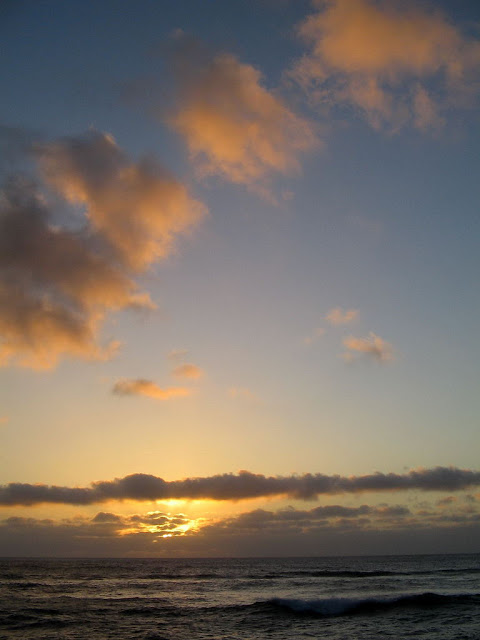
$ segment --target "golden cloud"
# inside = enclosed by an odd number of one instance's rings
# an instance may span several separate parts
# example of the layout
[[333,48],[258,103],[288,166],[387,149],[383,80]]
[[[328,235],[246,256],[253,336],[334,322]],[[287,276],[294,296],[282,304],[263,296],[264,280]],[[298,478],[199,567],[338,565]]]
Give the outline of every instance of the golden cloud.
[[110,135],[95,132],[91,132],[82,138],[66,138],[56,143],[43,147],[40,152],[40,162],[47,181],[64,197],[71,202],[85,205],[90,222],[94,228],[104,236],[118,252],[121,259],[130,267],[136,270],[143,270],[153,262],[168,255],[171,251],[175,235],[186,231],[196,224],[206,213],[206,207],[189,196],[185,187],[169,175],[167,171],[151,160],[144,159],[137,163],[131,163]]
[[189,389],[182,387],[170,387],[162,388],[152,381],[145,379],[123,379],[116,382],[112,390],[115,395],[125,396],[138,395],[161,400],[168,400],[173,398],[184,397],[192,393]]
[[219,175],[235,183],[245,185],[251,190],[268,195],[267,183],[270,176],[277,173],[284,174],[299,171],[298,155],[314,147],[318,142],[313,126],[307,121],[293,113],[280,98],[261,86],[261,73],[250,65],[240,63],[233,55],[221,54],[201,64],[191,56],[189,60],[184,60],[178,77],[179,83],[178,103],[168,119],[171,126],[185,138],[191,157],[196,164],[200,176]]
[[173,375],[178,378],[180,378],[196,380],[200,378],[204,375],[204,370],[198,366],[194,364],[190,363],[185,363],[179,365],[173,369]]
[[13,361],[18,365],[35,369],[47,369],[53,367],[61,356],[67,355],[80,358],[102,360],[109,359],[118,349],[120,343],[113,341],[104,347],[97,343],[98,327],[103,316],[101,312],[97,314],[73,309],[67,304],[44,297],[37,298],[34,291],[26,288],[22,291],[15,283],[0,283],[0,366],[5,366]]
[[349,309],[344,311],[341,307],[337,307],[331,309],[324,318],[332,325],[335,326],[349,324],[353,322],[357,319],[359,312],[357,309]]
[[343,355],[344,359],[348,361],[352,360],[357,355],[364,355],[372,358],[380,362],[385,362],[393,360],[393,349],[392,345],[384,340],[379,336],[371,331],[368,336],[363,338],[359,338],[352,336],[347,337],[342,341],[347,350]]
[[469,79],[478,74],[480,59],[480,41],[466,38],[439,10],[430,10],[405,2],[374,2],[370,0],[328,0],[316,3],[319,10],[308,17],[299,27],[299,34],[311,47],[311,51],[295,64],[291,74],[310,94],[314,101],[327,105],[348,104],[358,108],[374,127],[387,126],[395,130],[407,123],[424,130],[440,127],[444,120],[439,112],[448,105],[463,103],[469,88]]
[[0,191],[0,366],[12,363],[35,368],[52,368],[62,356],[102,359],[110,357],[118,347],[118,342],[100,346],[98,338],[103,319],[108,312],[128,308],[155,308],[148,294],[139,290],[132,276],[171,251],[174,237],[189,230],[206,213],[206,208],[188,195],[184,187],[151,161],[131,163],[109,135],[92,131],[84,135],[38,146],[37,156],[46,179],[60,197],[85,206],[85,211],[59,223],[55,205],[47,199],[45,186],[22,178],[10,179]]

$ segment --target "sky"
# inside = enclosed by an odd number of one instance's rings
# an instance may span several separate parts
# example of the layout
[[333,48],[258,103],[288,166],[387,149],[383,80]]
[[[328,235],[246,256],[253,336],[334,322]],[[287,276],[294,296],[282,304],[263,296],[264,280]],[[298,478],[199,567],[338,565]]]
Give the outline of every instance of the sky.
[[316,0],[101,1],[8,0],[0,5],[2,99],[0,110],[0,556],[161,557],[303,556],[480,551],[479,294],[480,9],[476,1]]

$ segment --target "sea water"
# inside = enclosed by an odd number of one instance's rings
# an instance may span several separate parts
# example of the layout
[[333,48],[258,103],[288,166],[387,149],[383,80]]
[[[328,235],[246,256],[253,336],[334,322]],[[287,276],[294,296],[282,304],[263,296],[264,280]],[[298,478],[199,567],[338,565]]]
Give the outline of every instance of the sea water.
[[0,559],[0,639],[127,640],[221,640],[308,639],[335,640],[414,639],[421,640],[480,640],[480,555],[262,559]]

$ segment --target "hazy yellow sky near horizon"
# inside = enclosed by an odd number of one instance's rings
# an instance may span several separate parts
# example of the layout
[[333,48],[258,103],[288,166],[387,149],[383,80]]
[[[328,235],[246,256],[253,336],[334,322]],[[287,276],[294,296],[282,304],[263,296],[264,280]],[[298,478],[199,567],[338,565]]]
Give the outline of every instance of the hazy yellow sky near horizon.
[[[479,517],[478,431],[480,221],[478,216],[480,20],[478,3],[466,0],[417,3],[392,0],[362,0],[156,3],[109,0],[96,4],[52,2],[7,4],[0,15],[0,30],[5,54],[0,62],[7,88],[0,112],[0,541],[7,555],[80,554],[113,554],[162,553],[153,539],[188,532],[168,548],[174,554],[264,553],[270,537],[285,556],[301,547],[335,553],[335,536],[370,549],[376,531],[386,533],[378,552],[386,551],[418,529],[426,549],[437,540],[440,550],[476,549]],[[200,521],[197,534],[187,522]]]

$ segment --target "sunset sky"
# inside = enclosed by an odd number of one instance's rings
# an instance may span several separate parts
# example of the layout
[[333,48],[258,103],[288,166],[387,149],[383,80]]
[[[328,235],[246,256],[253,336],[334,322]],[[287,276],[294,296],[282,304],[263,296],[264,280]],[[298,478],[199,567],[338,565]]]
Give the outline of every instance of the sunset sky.
[[2,98],[0,108],[0,556],[247,556],[480,551],[479,317],[480,7],[477,1],[307,0],[105,0],[101,2],[25,0],[0,4]]

